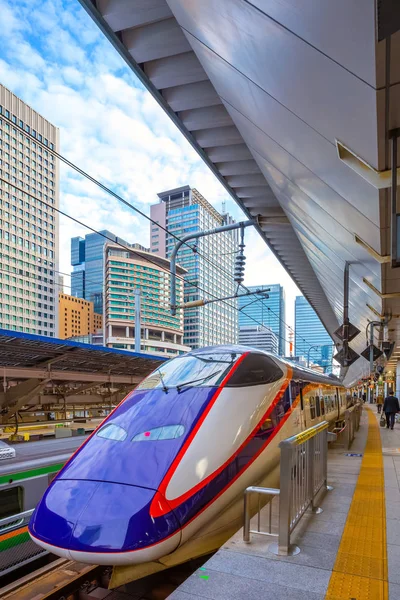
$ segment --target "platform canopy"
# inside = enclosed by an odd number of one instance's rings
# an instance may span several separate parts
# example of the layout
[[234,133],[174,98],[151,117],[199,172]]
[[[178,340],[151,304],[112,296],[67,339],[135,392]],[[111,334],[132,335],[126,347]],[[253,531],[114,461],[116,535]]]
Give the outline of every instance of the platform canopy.
[[[370,320],[380,321],[385,314],[392,314],[388,337],[400,346],[400,270],[390,267],[390,154],[389,131],[400,126],[400,2],[380,0],[377,12],[375,0],[286,0],[80,0],[82,5],[229,192],[249,217],[257,218],[257,230],[311,304],[332,336],[343,319],[343,274],[346,261],[350,263],[350,319],[362,332],[351,344],[359,354],[365,347],[365,330]],[[368,362],[361,357],[349,371],[349,381],[368,371]],[[375,340],[378,344],[384,329],[377,327]]]
[[0,395],[0,410],[6,420],[22,406],[61,403],[89,403],[106,401],[115,403],[128,391],[134,387],[166,359],[162,357],[47,337],[0,329],[0,371],[5,389]]

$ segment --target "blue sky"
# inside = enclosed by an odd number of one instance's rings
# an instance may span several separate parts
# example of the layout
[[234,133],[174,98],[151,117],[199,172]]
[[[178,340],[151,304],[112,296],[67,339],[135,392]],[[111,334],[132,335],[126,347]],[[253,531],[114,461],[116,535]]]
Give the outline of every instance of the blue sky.
[[[0,52],[0,81],[60,129],[60,148],[63,155],[142,210],[147,213],[158,192],[187,184],[196,187],[219,211],[225,198],[229,212],[239,219],[241,212],[199,157],[91,20],[77,0],[0,0],[0,35],[2,42]],[[150,224],[65,166],[61,166],[60,208],[95,229],[107,228],[129,241],[148,245]],[[283,283],[288,300],[287,321],[293,323],[292,303],[297,289],[256,233],[248,233],[246,281],[248,285]],[[60,220],[60,270],[69,273],[69,245],[71,236],[84,234],[88,231],[63,216]]]

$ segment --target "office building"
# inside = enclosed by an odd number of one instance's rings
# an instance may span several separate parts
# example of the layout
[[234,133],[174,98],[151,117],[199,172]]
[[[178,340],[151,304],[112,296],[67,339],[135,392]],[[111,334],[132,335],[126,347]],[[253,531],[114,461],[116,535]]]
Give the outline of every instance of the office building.
[[58,288],[58,214],[56,210],[59,205],[59,167],[51,152],[59,149],[59,134],[58,129],[7,89],[0,84],[0,259],[1,263],[0,282],[0,328],[15,330],[55,337],[57,332]]
[[273,353],[278,354],[278,338],[270,329],[263,326],[255,325],[253,326],[244,326],[239,328],[239,344],[249,346]]
[[332,368],[332,358],[334,351],[332,339],[327,332],[319,318],[304,296],[297,296],[295,300],[295,355],[306,356],[307,362],[322,366],[326,372],[331,372]]
[[[135,290],[140,290],[141,351],[169,357],[184,353],[190,349],[183,342],[183,314],[180,310],[175,317],[171,315],[169,299],[170,271],[170,264],[168,260],[141,250],[125,250],[116,244],[108,243],[105,247],[105,281],[104,326],[105,345],[109,347],[135,350]],[[182,303],[183,291],[181,277],[187,272],[178,265],[177,270],[177,300]]]
[[[235,285],[233,280],[235,253],[237,247],[238,231],[229,231],[201,238],[188,244],[196,251],[185,245],[178,252],[177,261],[186,271],[184,289],[184,302],[226,297],[234,295]],[[220,214],[198,191],[187,186],[159,193],[159,202],[151,207],[151,217],[156,223],[150,225],[151,252],[166,258],[170,257],[177,240],[174,236],[181,238],[187,234],[210,229],[234,222],[229,214]],[[184,344],[193,348],[228,343],[236,343],[238,338],[238,324],[236,300],[230,300],[226,303],[217,302],[184,311]],[[168,229],[168,234],[156,224]]]
[[264,325],[274,333],[278,339],[278,352],[281,356],[286,354],[286,339],[287,337],[285,329],[285,299],[284,290],[282,286],[278,284],[270,285],[248,286],[249,291],[263,290],[268,294],[268,298],[256,295],[252,296],[244,297],[238,299],[239,313],[239,330],[244,327],[259,325]]
[[85,238],[79,237],[75,237],[71,239],[71,264],[73,267],[73,271],[71,275],[71,295],[88,300],[94,303],[94,311],[99,314],[103,314],[103,303],[104,251],[105,244],[110,241],[117,242],[125,246],[144,250],[146,249],[138,244],[131,244],[107,230],[103,230],[98,233],[87,234]]
[[95,333],[102,330],[102,315],[94,312],[94,306],[92,302],[62,293],[59,293],[59,308],[58,312],[59,318],[59,331],[58,336],[61,340],[78,336],[84,336]]

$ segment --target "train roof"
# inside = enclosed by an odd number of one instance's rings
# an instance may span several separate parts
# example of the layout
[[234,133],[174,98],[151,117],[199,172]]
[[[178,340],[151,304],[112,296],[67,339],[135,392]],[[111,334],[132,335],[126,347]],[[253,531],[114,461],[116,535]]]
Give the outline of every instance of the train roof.
[[239,353],[250,352],[269,356],[279,363],[281,363],[292,368],[295,379],[303,379],[312,382],[338,387],[344,387],[342,381],[334,375],[327,375],[321,374],[311,369],[302,366],[294,361],[290,361],[275,354],[253,347],[242,345],[221,345],[217,346],[211,346],[193,350],[187,354],[194,355],[213,352],[218,353]]

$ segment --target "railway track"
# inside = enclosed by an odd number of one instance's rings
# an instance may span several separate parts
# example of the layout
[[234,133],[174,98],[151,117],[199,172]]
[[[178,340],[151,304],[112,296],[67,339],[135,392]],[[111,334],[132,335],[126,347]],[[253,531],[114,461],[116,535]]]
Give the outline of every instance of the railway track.
[[0,598],[3,600],[58,600],[70,598],[83,598],[82,594],[80,594],[82,586],[89,588],[89,586],[96,587],[108,582],[109,569],[102,567],[89,565],[65,559],[59,559],[43,567],[0,589]]
[[14,582],[0,589],[0,600],[165,600],[181,583],[207,560],[210,556],[205,556],[181,565],[127,584],[114,590],[108,590],[108,585],[111,574],[111,567],[89,565],[66,559],[58,559],[47,565],[28,574]]

